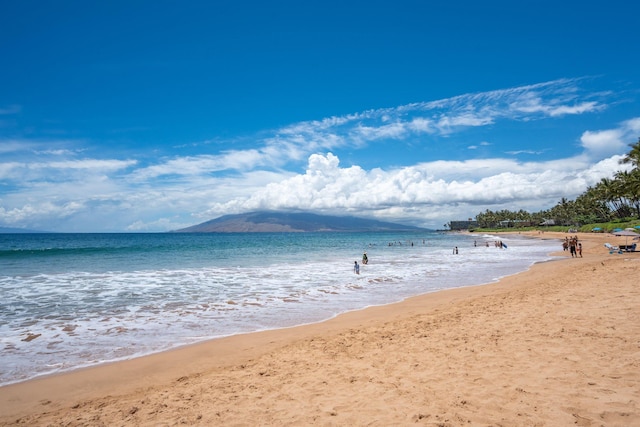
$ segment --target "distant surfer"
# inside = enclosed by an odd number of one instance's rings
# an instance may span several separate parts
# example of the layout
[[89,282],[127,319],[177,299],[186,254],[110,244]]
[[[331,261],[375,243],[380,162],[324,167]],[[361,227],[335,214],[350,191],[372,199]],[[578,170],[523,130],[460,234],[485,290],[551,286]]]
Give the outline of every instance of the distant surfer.
[[362,258],[362,264],[368,264],[368,259],[367,254],[368,253],[364,252]]
[[358,274],[359,276],[360,268],[358,264],[357,261],[354,261],[354,270],[355,274]]

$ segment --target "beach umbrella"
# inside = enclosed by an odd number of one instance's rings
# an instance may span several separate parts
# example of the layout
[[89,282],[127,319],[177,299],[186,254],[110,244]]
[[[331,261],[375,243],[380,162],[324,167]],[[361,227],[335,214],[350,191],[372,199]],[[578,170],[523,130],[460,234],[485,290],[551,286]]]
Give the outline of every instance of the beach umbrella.
[[640,235],[636,232],[631,230],[614,230],[613,234],[616,236],[638,236]]
[[613,233],[615,236],[624,236],[625,238],[625,246],[627,246],[628,237],[637,237],[640,235],[639,234],[633,231],[627,230],[622,230],[620,229],[619,231],[615,231],[615,229]]
[[600,231],[603,229],[599,227],[595,227],[591,229],[593,230],[591,231]]
[[640,225],[638,225],[633,228],[637,229],[640,229]]
[[616,228],[614,229],[613,230],[614,234],[615,232],[619,232],[623,230],[620,228]]

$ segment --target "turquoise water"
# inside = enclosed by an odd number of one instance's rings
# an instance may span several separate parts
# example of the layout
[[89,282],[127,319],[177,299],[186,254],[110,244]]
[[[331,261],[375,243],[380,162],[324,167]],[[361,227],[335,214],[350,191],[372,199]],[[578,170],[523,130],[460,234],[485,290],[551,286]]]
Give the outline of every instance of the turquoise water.
[[[399,301],[408,297],[448,288],[487,283],[524,270],[536,262],[549,259],[548,253],[557,249],[557,242],[515,238],[503,239],[509,248],[501,249],[494,245],[495,237],[423,231],[419,232],[367,233],[95,234],[0,234],[0,385],[89,365],[134,357],[217,337],[322,321],[344,312]],[[365,250],[370,264],[360,266],[360,275],[353,274],[354,260],[360,262]]]

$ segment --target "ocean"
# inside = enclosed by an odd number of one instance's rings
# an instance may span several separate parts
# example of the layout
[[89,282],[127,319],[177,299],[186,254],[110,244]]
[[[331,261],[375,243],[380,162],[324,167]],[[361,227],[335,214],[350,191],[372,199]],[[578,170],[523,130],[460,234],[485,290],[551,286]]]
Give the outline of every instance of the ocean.
[[[409,297],[445,289],[489,283],[527,269],[534,263],[551,259],[549,253],[558,249],[558,242],[520,237],[516,235],[499,236],[423,231],[406,232],[336,233],[210,233],[106,234],[0,234],[0,386],[41,376],[144,355],[219,337],[318,322],[349,311],[397,302]],[[360,263],[360,275],[354,273],[354,261]],[[365,250],[370,263],[362,265],[362,256]],[[499,239],[507,246],[495,247]]]

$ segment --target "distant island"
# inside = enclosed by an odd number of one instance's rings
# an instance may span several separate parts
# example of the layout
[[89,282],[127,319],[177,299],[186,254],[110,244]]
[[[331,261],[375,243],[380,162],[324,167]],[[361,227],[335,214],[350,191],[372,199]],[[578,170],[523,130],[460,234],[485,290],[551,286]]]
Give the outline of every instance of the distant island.
[[423,228],[389,222],[346,216],[331,216],[308,213],[262,212],[251,212],[246,214],[227,215],[189,227],[172,231],[186,233],[201,233],[216,232],[220,233],[243,232],[353,232],[358,231],[362,232],[383,231],[411,231],[424,230]]

